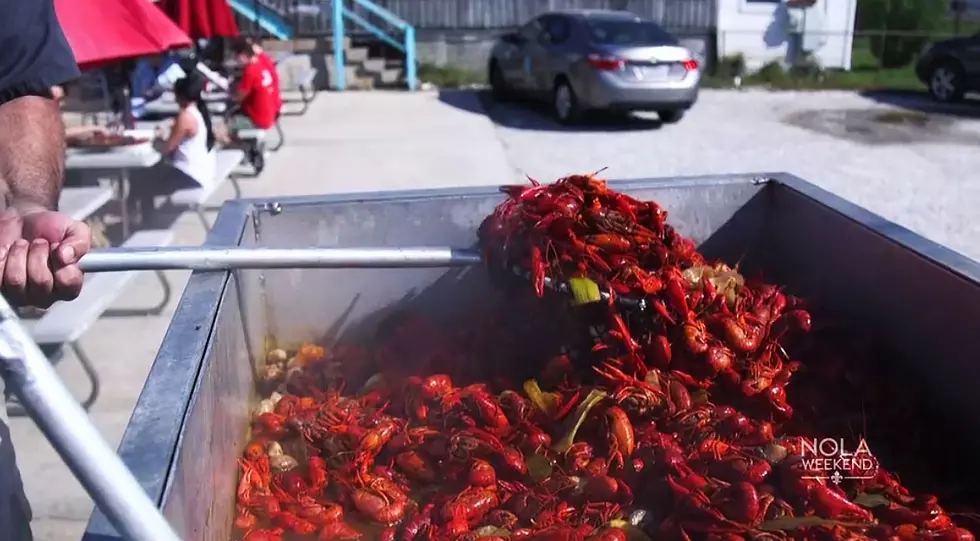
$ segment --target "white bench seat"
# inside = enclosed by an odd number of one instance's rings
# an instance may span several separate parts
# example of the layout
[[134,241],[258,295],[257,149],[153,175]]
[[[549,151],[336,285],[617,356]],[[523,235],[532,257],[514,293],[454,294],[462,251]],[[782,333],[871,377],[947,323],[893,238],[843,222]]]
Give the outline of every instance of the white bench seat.
[[223,149],[216,152],[216,158],[215,177],[209,185],[179,190],[170,195],[168,199],[171,204],[189,208],[198,214],[204,224],[206,229],[210,227],[206,218],[203,213],[205,204],[217,190],[226,180],[230,180],[234,189],[236,198],[241,196],[240,188],[235,178],[230,175],[244,158],[244,151],[237,149]]
[[[136,275],[136,271],[88,274],[80,294],[74,301],[56,303],[39,318],[31,329],[32,338],[41,346],[54,346],[69,345],[75,353],[91,382],[91,392],[81,405],[87,409],[96,401],[100,389],[98,373],[80,345],[80,339],[123,293]],[[172,244],[174,233],[169,230],[144,230],[133,234],[122,247],[164,247]],[[169,282],[161,272],[156,272],[163,288],[164,299],[155,307],[142,312],[150,314],[160,313],[169,303],[172,291]]]
[[316,90],[314,83],[317,72],[316,68],[308,68],[298,74],[297,78],[295,79],[296,85],[295,89],[299,91],[302,104],[302,108],[294,114],[302,115],[306,112],[310,104],[316,96]]

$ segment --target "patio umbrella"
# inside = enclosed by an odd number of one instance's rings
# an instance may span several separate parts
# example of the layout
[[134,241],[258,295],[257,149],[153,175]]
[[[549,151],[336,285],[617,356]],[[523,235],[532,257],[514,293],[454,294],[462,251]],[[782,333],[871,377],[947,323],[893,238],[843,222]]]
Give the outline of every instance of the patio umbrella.
[[157,5],[185,32],[195,40],[200,39],[238,37],[239,31],[232,10],[227,0],[157,0]]
[[155,54],[174,48],[191,46],[190,38],[149,0],[55,0],[56,14],[80,68],[85,69],[97,68],[124,59]]

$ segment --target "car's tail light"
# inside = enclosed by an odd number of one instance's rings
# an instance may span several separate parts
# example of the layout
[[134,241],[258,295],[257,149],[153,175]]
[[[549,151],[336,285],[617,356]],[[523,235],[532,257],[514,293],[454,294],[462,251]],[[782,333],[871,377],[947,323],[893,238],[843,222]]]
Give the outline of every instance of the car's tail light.
[[699,65],[697,61],[698,60],[690,59],[683,62],[683,66],[686,71],[693,71],[697,70]]
[[625,64],[625,60],[617,58],[600,56],[601,55],[589,55],[588,60],[594,68],[604,71],[620,70]]

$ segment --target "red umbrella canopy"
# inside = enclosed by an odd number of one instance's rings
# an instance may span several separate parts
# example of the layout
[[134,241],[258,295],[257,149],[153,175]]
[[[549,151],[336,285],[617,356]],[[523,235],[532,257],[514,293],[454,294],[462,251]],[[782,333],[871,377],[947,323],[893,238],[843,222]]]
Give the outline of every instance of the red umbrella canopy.
[[190,37],[178,27],[158,8],[148,0],[55,0],[56,13],[60,24],[72,49],[78,64],[82,69],[97,67],[123,59],[156,54],[170,49],[191,46]]
[[240,34],[232,10],[227,0],[157,0],[158,6],[182,29],[194,39],[207,39],[217,37],[236,37]]

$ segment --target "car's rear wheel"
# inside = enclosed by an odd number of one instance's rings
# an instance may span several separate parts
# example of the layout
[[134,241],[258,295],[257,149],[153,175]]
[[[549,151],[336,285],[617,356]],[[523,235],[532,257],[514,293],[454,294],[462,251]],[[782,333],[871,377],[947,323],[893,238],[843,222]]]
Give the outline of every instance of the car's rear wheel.
[[490,63],[488,78],[491,88],[491,92],[494,99],[500,101],[506,101],[512,97],[511,90],[508,86],[499,65],[495,62]]
[[552,96],[552,111],[555,118],[559,123],[566,125],[570,125],[579,121],[581,116],[578,100],[570,84],[564,79],[559,79],[556,83]]
[[683,117],[686,111],[682,110],[665,110],[657,112],[660,119],[663,123],[674,123],[679,122]]
[[935,65],[932,70],[929,77],[929,89],[930,93],[935,100],[946,103],[950,103],[962,99],[966,89],[966,79],[965,74],[961,66],[957,63],[953,61],[944,61]]

